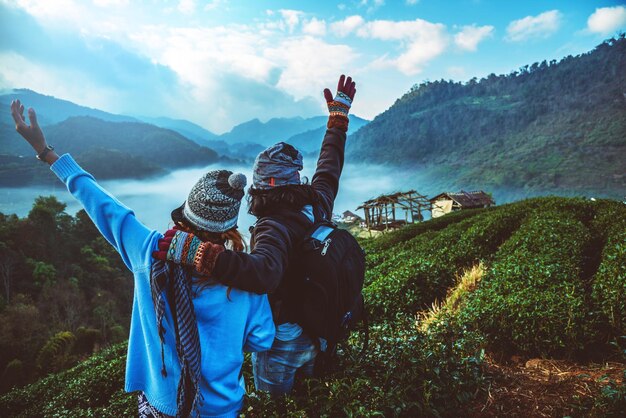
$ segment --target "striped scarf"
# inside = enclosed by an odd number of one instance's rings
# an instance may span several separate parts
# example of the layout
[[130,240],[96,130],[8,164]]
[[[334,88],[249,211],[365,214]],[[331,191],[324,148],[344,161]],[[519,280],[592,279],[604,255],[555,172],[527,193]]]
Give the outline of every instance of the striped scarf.
[[151,291],[156,314],[158,331],[161,342],[162,375],[167,376],[164,359],[164,341],[165,329],[163,325],[166,299],[169,304],[174,321],[176,340],[176,348],[181,368],[181,374],[178,385],[177,394],[177,410],[176,417],[188,417],[192,414],[199,415],[199,409],[202,399],[199,389],[199,385],[201,365],[201,351],[196,318],[192,301],[191,278],[190,271],[181,266],[165,262],[158,259],[152,263],[151,275]]

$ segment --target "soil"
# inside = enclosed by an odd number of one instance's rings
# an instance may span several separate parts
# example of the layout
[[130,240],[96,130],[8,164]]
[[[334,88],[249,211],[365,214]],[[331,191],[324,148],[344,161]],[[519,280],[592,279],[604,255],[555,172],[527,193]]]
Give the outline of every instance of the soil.
[[505,363],[495,361],[492,357],[487,358],[486,371],[490,381],[486,395],[479,404],[475,404],[471,412],[471,417],[529,417],[604,416],[601,406],[596,402],[604,387],[611,384],[623,387],[626,364],[620,363],[589,364],[583,365],[563,360],[525,359],[515,356]]

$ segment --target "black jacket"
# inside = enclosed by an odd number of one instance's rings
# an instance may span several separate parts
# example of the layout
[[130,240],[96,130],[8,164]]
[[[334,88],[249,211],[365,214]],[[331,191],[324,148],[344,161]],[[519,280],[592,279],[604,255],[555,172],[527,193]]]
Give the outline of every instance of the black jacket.
[[[294,247],[303,236],[303,232],[311,225],[300,212],[282,212],[280,216],[259,218],[254,231],[254,249],[249,253],[230,251],[225,251],[218,256],[211,276],[226,285],[260,294],[267,293],[280,293],[280,288],[285,286],[287,271],[297,263]],[[319,203],[318,210],[324,214],[327,219],[331,219],[335,198],[338,192],[339,180],[343,168],[346,133],[338,128],[330,128],[326,132],[322,145],[316,171],[311,182],[313,189],[318,193]]]

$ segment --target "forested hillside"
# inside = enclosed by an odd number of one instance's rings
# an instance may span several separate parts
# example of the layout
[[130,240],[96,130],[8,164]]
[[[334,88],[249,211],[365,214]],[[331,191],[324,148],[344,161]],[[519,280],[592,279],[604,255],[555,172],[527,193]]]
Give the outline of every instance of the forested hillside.
[[512,189],[532,193],[586,194],[622,197],[626,186],[624,163],[626,157],[626,39],[622,36],[603,43],[590,52],[576,57],[569,56],[559,61],[535,63],[505,75],[492,74],[480,80],[473,79],[466,83],[441,80],[416,85],[389,109],[351,137],[348,143],[349,158],[377,163],[399,164],[414,167],[427,174],[443,188],[460,189]]
[[6,391],[9,387],[26,383],[49,373],[66,369],[92,353],[97,347],[127,339],[133,292],[132,276],[114,250],[101,236],[84,211],[79,211],[74,218],[64,212],[65,206],[53,197],[40,197],[35,201],[31,211],[25,218],[0,213],[0,276],[2,287],[0,302],[0,391]]
[[[164,173],[171,169],[212,164],[220,159],[214,150],[199,145],[174,131],[139,122],[111,122],[89,117],[72,117],[62,122],[44,127],[47,141],[62,152],[69,152],[90,172],[100,179],[123,178],[141,178]],[[3,151],[12,155],[0,156],[4,163],[0,169],[0,185],[13,187],[39,183],[53,183],[56,179],[45,166],[35,163],[32,158],[33,152],[25,141],[19,137],[14,128],[5,127],[5,133],[1,135]],[[29,158],[19,158],[18,155],[24,155]]]
[[[616,201],[555,198],[538,198],[486,209],[459,211],[376,238],[361,241],[367,255],[365,297],[370,319],[370,345],[363,358],[357,357],[362,341],[357,334],[340,352],[340,368],[322,381],[312,380],[298,386],[292,396],[276,402],[252,389],[249,362],[245,368],[249,395],[243,411],[246,416],[505,416],[620,416],[626,406],[626,240],[626,205]],[[52,375],[22,389],[15,389],[0,398],[0,415],[9,417],[48,416],[88,416],[113,417],[136,415],[136,397],[123,393],[125,343],[103,351],[72,369]],[[47,339],[65,330],[68,343],[48,353],[48,364],[56,364],[74,352],[77,330],[60,323],[41,332]],[[111,255],[98,251],[95,255],[105,258],[98,263],[64,260],[67,265],[102,268]],[[16,312],[30,296],[14,296],[1,315]],[[36,284],[35,270],[24,260],[22,280]],[[55,277],[59,284],[76,273],[59,269]],[[15,363],[6,369],[5,376],[11,376],[23,364]],[[95,244],[82,241],[83,251],[90,255]],[[65,215],[57,215],[67,224],[82,225],[80,218],[69,223]],[[24,293],[42,289],[20,283]],[[22,248],[2,236],[7,248]],[[99,283],[99,273],[92,274],[89,283]],[[79,291],[87,282],[79,279]],[[41,309],[33,302],[31,312]],[[29,361],[37,354],[31,350]],[[50,317],[42,315],[43,324]],[[0,324],[14,323],[3,319]]]

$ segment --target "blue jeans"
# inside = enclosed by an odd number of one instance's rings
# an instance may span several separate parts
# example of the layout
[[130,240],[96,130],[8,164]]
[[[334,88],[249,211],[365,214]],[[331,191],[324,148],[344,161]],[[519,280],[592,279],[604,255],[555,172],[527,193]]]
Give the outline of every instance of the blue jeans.
[[304,377],[309,377],[313,375],[315,359],[318,353],[318,349],[311,338],[304,333],[290,341],[274,340],[272,347],[269,351],[252,353],[252,357],[254,380],[256,389],[269,392],[273,396],[277,396],[287,394],[292,390],[297,372]]

